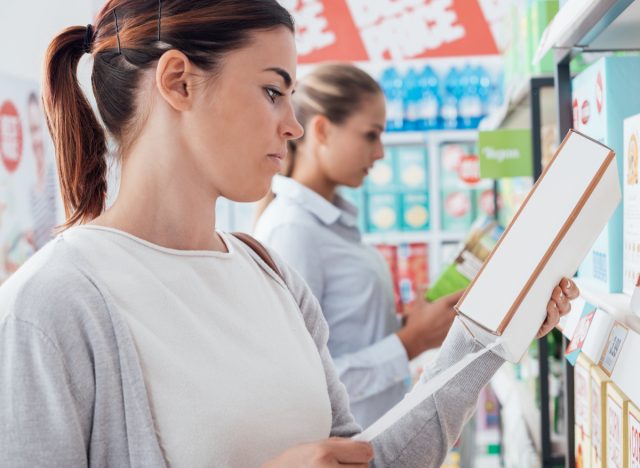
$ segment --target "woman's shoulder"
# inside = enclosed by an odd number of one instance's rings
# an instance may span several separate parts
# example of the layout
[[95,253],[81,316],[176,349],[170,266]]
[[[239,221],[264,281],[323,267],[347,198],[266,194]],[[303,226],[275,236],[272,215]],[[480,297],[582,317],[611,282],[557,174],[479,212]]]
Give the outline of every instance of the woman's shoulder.
[[45,332],[53,334],[73,329],[73,324],[85,322],[89,314],[97,316],[101,310],[107,310],[103,295],[90,276],[82,267],[82,261],[67,244],[61,235],[47,244],[15,272],[0,288],[0,324],[10,318],[29,324]]

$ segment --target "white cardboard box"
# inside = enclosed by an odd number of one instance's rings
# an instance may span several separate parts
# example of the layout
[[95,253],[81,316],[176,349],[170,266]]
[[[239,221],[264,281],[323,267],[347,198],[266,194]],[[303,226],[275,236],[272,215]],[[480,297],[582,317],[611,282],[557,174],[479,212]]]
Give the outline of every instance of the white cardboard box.
[[569,131],[552,161],[539,179],[478,274],[456,307],[463,322],[479,342],[486,346],[501,337],[503,349],[498,352],[510,362],[518,362],[534,338],[546,316],[546,307],[553,289],[563,277],[572,277],[621,200],[621,192],[614,152],[609,148],[575,131]]

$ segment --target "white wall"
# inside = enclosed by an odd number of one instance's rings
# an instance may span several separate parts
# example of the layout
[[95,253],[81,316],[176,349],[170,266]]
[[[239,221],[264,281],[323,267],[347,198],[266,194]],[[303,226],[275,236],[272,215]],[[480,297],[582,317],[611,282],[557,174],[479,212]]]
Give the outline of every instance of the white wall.
[[67,26],[91,24],[95,8],[93,3],[89,0],[0,0],[0,73],[7,74],[40,82],[42,61],[50,40],[59,32]]

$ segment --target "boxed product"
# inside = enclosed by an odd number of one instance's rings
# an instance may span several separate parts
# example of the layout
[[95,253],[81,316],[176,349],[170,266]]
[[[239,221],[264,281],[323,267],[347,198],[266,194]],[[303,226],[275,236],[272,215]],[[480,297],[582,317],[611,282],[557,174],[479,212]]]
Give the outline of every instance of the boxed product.
[[637,279],[640,274],[640,186],[639,163],[640,119],[640,113],[634,116],[624,120],[624,157],[623,190],[624,194],[623,221],[623,292],[632,295]]
[[580,355],[577,360],[574,370],[574,387],[575,443],[575,457],[576,465],[587,468],[591,467],[591,406],[589,385],[590,381],[590,373],[592,364],[584,355]]
[[[482,216],[494,217],[495,211],[495,192],[493,189],[492,184],[482,184],[484,185],[473,190],[475,218]],[[498,205],[500,205],[500,201],[498,198]]]
[[591,467],[606,468],[606,457],[605,453],[606,441],[605,420],[606,422],[606,412],[607,382],[609,382],[609,377],[597,366],[593,366],[591,370],[590,385],[591,437]]
[[368,191],[388,191],[395,190],[396,186],[395,164],[396,150],[394,147],[386,150],[385,158],[377,161],[374,165],[365,181],[365,186]]
[[400,298],[398,284],[398,253],[397,255],[398,248],[396,245],[384,244],[375,245],[376,250],[381,254],[388,266],[390,271],[393,284],[393,288],[396,307],[396,313],[402,313],[402,305]]
[[398,215],[400,212],[400,207],[399,194],[393,193],[371,193],[367,194],[367,227],[369,232],[377,232],[394,231],[399,230],[400,224],[400,220]]
[[[640,57],[624,56],[603,57],[577,76],[572,82],[574,118],[574,128],[608,146],[619,156],[617,160],[619,176],[622,180],[624,147],[623,120],[628,117],[637,113],[640,108],[640,83],[637,78],[640,74]],[[588,253],[580,267],[578,275],[583,279],[585,285],[601,292],[622,292],[623,218],[623,209],[622,205],[617,208],[614,215]]]
[[626,434],[628,410],[628,398],[612,383],[608,383],[607,388],[606,411],[606,432],[607,432],[605,453],[606,455],[606,464],[607,468],[623,468],[627,466],[625,459],[628,454],[625,449],[627,446]]
[[398,279],[400,295],[400,299],[403,304],[408,304],[413,303],[416,298],[417,289],[428,284],[428,245],[425,243],[404,243],[399,245],[398,250]]
[[552,291],[563,277],[571,277],[621,200],[619,180],[614,154],[611,149],[577,132],[569,131],[554,158],[537,182],[528,197],[456,307],[464,323],[477,340],[486,345],[499,340],[502,345],[496,350],[508,361],[518,361],[534,338],[546,316],[546,307]]
[[498,241],[504,230],[497,222],[487,217],[482,217],[475,222],[452,262],[448,266],[444,267],[443,271],[427,292],[426,299],[432,302],[442,297],[464,289],[468,286],[479,271],[492,250]]
[[401,194],[402,218],[401,228],[405,231],[415,231],[428,230],[430,225],[429,195],[426,191],[419,192],[409,192]]
[[468,230],[472,223],[473,219],[473,202],[471,197],[472,193],[469,189],[443,189],[441,196],[442,200],[441,220],[443,230],[448,231],[464,231]]
[[395,147],[395,156],[397,185],[405,189],[421,189],[426,190],[428,185],[427,156],[425,146],[405,145]]
[[627,424],[628,442],[627,446],[628,458],[628,468],[640,468],[640,409],[630,401],[628,407],[628,417]]

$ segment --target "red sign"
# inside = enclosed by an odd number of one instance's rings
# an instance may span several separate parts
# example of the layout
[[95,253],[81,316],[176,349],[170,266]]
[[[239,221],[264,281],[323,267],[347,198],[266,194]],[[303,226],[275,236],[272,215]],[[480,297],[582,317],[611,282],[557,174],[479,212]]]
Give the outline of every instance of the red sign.
[[495,55],[499,53],[489,25],[477,0],[281,0],[282,4],[291,11],[296,21],[299,63],[311,63],[331,60],[362,61],[398,60],[437,57]]
[[479,157],[476,155],[466,155],[460,160],[460,164],[458,168],[458,173],[461,180],[468,184],[477,184],[480,180],[480,166]]
[[590,118],[590,107],[589,102],[590,101],[586,100],[582,103],[581,114],[581,121],[583,125],[587,124]]
[[0,108],[0,156],[5,167],[9,173],[15,172],[19,165],[22,158],[23,148],[23,135],[21,119],[15,106],[11,101],[5,101]]

